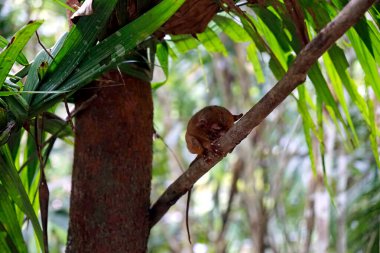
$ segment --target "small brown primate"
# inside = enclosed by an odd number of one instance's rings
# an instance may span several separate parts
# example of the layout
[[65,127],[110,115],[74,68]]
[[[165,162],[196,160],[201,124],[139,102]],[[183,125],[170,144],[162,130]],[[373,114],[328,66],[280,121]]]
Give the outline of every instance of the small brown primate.
[[[187,147],[191,153],[198,155],[196,161],[201,156],[206,157],[209,152],[211,152],[222,155],[220,150],[214,144],[215,141],[222,136],[233,126],[234,122],[241,118],[243,114],[234,115],[225,108],[220,106],[207,106],[195,114],[188,123],[185,139],[186,139]],[[188,220],[188,216],[191,194],[191,187],[188,193],[188,195],[186,206],[186,227],[188,235],[188,239],[191,244],[191,240]]]
[[188,149],[192,153],[200,155],[206,155],[209,151],[219,154],[220,152],[213,144],[216,140],[222,136],[233,126],[234,122],[241,118],[243,114],[234,115],[225,108],[220,106],[207,106],[198,112],[192,117],[188,123],[187,130],[185,137]]

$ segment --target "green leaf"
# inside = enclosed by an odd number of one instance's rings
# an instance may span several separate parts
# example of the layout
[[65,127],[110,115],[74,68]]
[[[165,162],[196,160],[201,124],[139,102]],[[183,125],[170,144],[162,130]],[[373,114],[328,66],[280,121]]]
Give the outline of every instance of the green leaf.
[[380,100],[380,78],[377,65],[375,60],[372,55],[353,29],[350,29],[346,34],[350,40],[355,51],[357,57],[365,73],[365,80],[367,85],[371,86],[378,100]]
[[4,99],[8,105],[9,109],[9,110],[14,117],[18,124],[22,124],[27,118],[29,109],[30,108],[26,100],[19,94],[15,94],[11,96],[4,97]]
[[[347,99],[344,92],[343,87],[343,82],[350,95],[354,96],[352,98],[354,102],[358,103],[357,99],[360,99],[355,96],[357,92],[353,86],[354,85],[352,81],[348,76],[346,72],[346,68],[348,67],[348,63],[343,52],[337,46],[333,46],[329,51],[329,55],[325,54],[323,57],[325,64],[327,73],[331,81],[331,84],[334,89],[335,94],[340,104],[345,116],[345,118],[351,130],[353,137],[354,145],[357,146],[359,142],[354,124],[353,124],[347,103]],[[368,118],[369,117],[363,114],[364,118]],[[330,60],[334,58],[334,61]],[[358,105],[361,106],[360,102]],[[362,107],[358,109],[363,109]],[[328,57],[331,56],[331,59]]]
[[380,28],[380,4],[378,3],[377,3],[373,5],[369,11],[369,12],[371,16],[375,22],[377,26],[377,28]]
[[0,229],[0,252],[10,253],[14,251],[12,250],[11,250],[8,244],[7,239],[7,233],[2,231],[1,226]]
[[[363,97],[359,93],[357,85],[350,77],[348,73],[348,63],[343,51],[343,50],[336,46],[333,46],[328,52],[325,59],[326,59],[325,65],[328,73],[335,70],[331,70],[332,67],[335,67],[336,72],[341,80],[337,80],[333,74],[329,74],[331,77],[333,85],[339,82],[341,82],[346,89],[346,90],[353,101],[357,106],[361,113],[364,119],[368,123],[369,122],[368,117],[368,111],[367,104]],[[345,100],[342,96],[342,89],[338,87],[335,87],[336,93],[341,92],[337,95],[342,97],[340,103],[345,104]],[[343,108],[345,110],[349,111],[347,109]],[[329,56],[330,59],[326,58]]]
[[225,56],[227,55],[227,51],[222,42],[218,36],[213,30],[208,27],[207,27],[205,31],[203,33],[197,34],[197,37],[201,43],[206,48],[208,52],[219,53],[223,54]]
[[[61,49],[54,58],[50,65],[46,75],[46,81],[39,85],[40,86],[39,90],[48,91],[57,89],[61,83],[71,75],[74,70],[76,70],[79,63],[87,53],[91,47],[93,47],[98,37],[98,35],[103,29],[109,17],[113,10],[117,0],[112,0],[102,1],[98,0],[93,2],[93,6],[94,14],[89,16],[80,17],[78,22],[70,31]],[[44,97],[36,94],[36,98]]]
[[[330,115],[334,121],[335,124],[338,130],[341,126],[335,121],[335,117],[341,122],[344,129],[348,137],[351,138],[351,133],[348,131],[347,124],[344,120],[339,110],[337,103],[336,103],[332,94],[329,88],[325,79],[322,74],[320,69],[318,65],[313,65],[309,72],[308,71],[308,75],[314,86],[317,93],[317,97],[318,95],[326,105],[326,109],[329,111]],[[353,142],[348,142],[345,144],[350,144]]]
[[17,248],[18,252],[27,252],[27,248],[22,235],[22,231],[17,219],[16,212],[14,206],[7,193],[3,185],[0,183],[0,221],[3,225],[14,244]]
[[[152,64],[151,57],[147,57],[146,52],[145,50],[141,50],[141,52],[130,52],[132,53],[124,58],[126,59],[116,66],[121,72],[147,82],[151,82],[153,75],[153,68]],[[150,47],[150,51],[149,49],[148,52],[155,51],[155,48]],[[148,40],[147,43],[152,42],[152,40]],[[153,58],[153,63],[154,61],[154,56]]]
[[367,21],[368,27],[369,25],[370,30],[369,34],[373,51],[375,60],[376,60],[377,64],[380,64],[380,36],[378,28],[372,23],[368,23]]
[[374,158],[376,162],[378,169],[380,169],[380,156],[378,148],[379,148],[379,144],[377,140],[377,137],[380,136],[380,132],[378,130],[376,121],[374,104],[372,100],[370,99],[367,100],[367,101],[370,114],[370,143],[372,151],[374,155]]
[[[7,107],[4,107],[6,108],[0,106],[0,131],[1,131],[6,127],[8,122]],[[1,102],[3,102],[2,100]]]
[[[267,40],[269,44],[274,44],[270,41],[272,40],[276,40],[278,45],[279,46],[280,46],[283,52],[289,52],[290,50],[290,41],[284,32],[283,22],[272,12],[269,10],[265,8],[254,8],[255,13],[257,14],[262,23],[262,25],[265,25],[266,29],[262,26],[261,26],[264,32],[265,32],[264,36]],[[269,34],[266,30],[267,29],[271,30]],[[273,35],[269,36],[267,36],[271,33]],[[275,52],[279,50],[274,50]]]
[[35,20],[37,21],[32,21],[18,31],[12,38],[10,43],[9,43],[7,48],[3,50],[0,54],[0,88],[2,87],[4,82],[12,67],[17,58],[21,51],[25,46],[34,33],[43,22],[39,20]]
[[176,54],[170,44],[172,43],[169,42],[167,43],[169,55],[172,60],[177,60],[178,58],[177,54]]
[[35,212],[23,185],[18,175],[15,167],[10,153],[7,145],[3,145],[0,149],[0,167],[1,171],[0,176],[0,180],[2,184],[11,198],[16,204],[27,216],[30,219],[37,237],[40,246],[43,252],[43,247],[42,230]]
[[[267,52],[270,56],[269,66],[276,78],[279,80],[283,77],[287,68],[287,60],[285,56],[286,54],[279,46],[275,38],[268,28],[266,28],[264,24],[258,20],[256,20],[252,17],[248,15],[251,22],[249,22],[245,19],[241,18],[242,23],[245,29],[250,36],[253,41],[260,52]],[[266,37],[265,41],[263,37]]]
[[261,67],[259,59],[257,53],[258,55],[258,52],[255,44],[253,43],[252,43],[248,45],[247,50],[247,57],[248,59],[251,63],[252,64],[255,75],[256,78],[258,83],[264,83],[265,81],[265,77]]
[[176,48],[180,54],[181,52],[182,54],[187,52],[198,47],[199,43],[200,42],[193,37],[189,35],[174,35],[172,36],[171,37],[173,42],[175,46],[175,50]]
[[0,146],[6,144],[10,136],[11,132],[15,125],[15,122],[13,121],[9,121],[7,125],[4,129],[0,130]]
[[310,131],[311,130],[312,130],[317,133],[315,125],[308,111],[306,102],[305,93],[305,85],[301,85],[296,88],[298,89],[297,90],[299,95],[299,99],[297,101],[298,110],[300,113],[303,120],[303,129],[306,142],[308,149],[309,158],[310,160],[312,169],[314,176],[317,176],[317,172],[314,153],[312,139]]
[[7,144],[8,144],[12,157],[12,159],[15,161],[19,161],[17,160],[16,159],[17,155],[21,152],[18,152],[21,150],[20,147],[21,138],[23,133],[23,130],[18,130],[20,131],[13,132],[8,140]]
[[[52,61],[51,57],[48,55],[46,51],[42,50],[38,54],[31,65],[30,69],[28,73],[27,79],[24,86],[24,91],[35,91],[37,88],[40,81],[39,77],[38,76],[38,69],[42,62],[48,62],[49,65]],[[54,58],[56,56],[64,44],[65,41],[67,37],[68,33],[64,33],[58,40],[51,50],[51,54]],[[25,92],[21,94],[29,104],[30,103],[32,98],[32,93]]]
[[166,77],[164,81],[153,84],[151,88],[156,89],[164,84],[167,80],[169,73],[169,54],[168,45],[165,41],[157,45],[157,48],[156,55],[161,67],[162,71],[164,72],[165,76]]
[[235,42],[239,43],[240,42],[248,42],[252,41],[249,35],[244,29],[243,27],[236,23],[233,19],[220,15],[216,15],[213,19],[213,20],[223,31],[223,32]]
[[76,10],[64,2],[63,2],[59,0],[52,0],[59,5],[67,10],[73,12],[73,14]]
[[[21,65],[25,66],[29,65],[29,63],[27,59],[23,53],[21,52],[20,52],[16,59],[17,63],[21,64]],[[0,35],[0,48],[5,48],[8,44],[9,42],[4,37]]]
[[[29,195],[30,200],[31,198],[31,187],[33,183],[36,179],[36,174],[38,171],[39,159],[38,161],[36,143],[34,137],[30,134],[28,134],[27,138],[25,154],[25,160],[24,158],[25,164],[22,166],[26,166],[20,174],[21,179],[24,184]],[[34,128],[33,121],[31,125],[32,126],[33,124],[33,127],[31,131],[35,132]]]
[[[59,90],[72,93],[79,89],[110,68],[114,67],[124,59],[126,54],[135,48],[141,42],[160,27],[166,21],[174,14],[179,7],[183,4],[184,0],[165,0],[132,22],[122,28],[92,48],[73,74],[59,87]],[[33,107],[31,113],[33,115],[55,103],[61,99],[59,94],[40,94],[32,103]],[[49,91],[57,89],[56,85],[45,85],[40,89]],[[157,18],[152,22],[152,17]]]
[[359,36],[361,40],[361,42],[365,44],[366,47],[372,56],[373,58],[374,56],[374,50],[373,46],[374,46],[372,39],[371,41],[371,37],[370,33],[372,33],[372,31],[368,25],[368,21],[361,19],[354,25],[354,28],[356,32]]

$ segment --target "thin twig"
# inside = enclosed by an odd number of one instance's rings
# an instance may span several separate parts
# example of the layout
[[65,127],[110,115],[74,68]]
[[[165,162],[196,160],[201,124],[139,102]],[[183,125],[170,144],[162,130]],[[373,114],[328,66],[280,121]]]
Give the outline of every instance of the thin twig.
[[178,165],[179,166],[181,171],[183,172],[185,171],[178,157],[175,153],[173,149],[167,144],[161,135],[157,133],[155,129],[153,130],[153,134],[156,139],[160,139],[172,155],[176,161]]
[[44,252],[48,253],[48,235],[47,231],[48,223],[47,224],[48,216],[49,190],[47,184],[44,168],[45,163],[44,163],[42,155],[42,144],[41,144],[43,128],[44,128],[43,123],[44,125],[43,117],[41,117],[41,121],[39,120],[39,116],[37,116],[35,122],[35,139],[37,154],[39,160],[40,166],[40,170],[39,193],[39,200],[40,206],[41,220],[43,232]]
[[75,128],[74,124],[72,120],[73,119],[69,108],[68,105],[66,97],[64,97],[64,104],[67,115],[66,121],[68,121],[74,133],[75,133]]
[[[299,54],[292,65],[282,79],[254,106],[222,137],[216,142],[220,145],[220,149],[226,153],[246,138],[251,131],[258,125],[281,103],[287,98],[296,87],[305,81],[307,73],[312,66],[324,52],[353,25],[359,20],[376,0],[352,0],[345,6],[335,19],[328,24]],[[199,159],[192,164],[189,169],[178,178],[175,182],[171,184],[151,208],[150,211],[150,227],[153,227],[179,198],[190,190],[193,185],[197,180],[211,169],[214,165],[220,161],[223,157],[210,153],[207,159],[208,163],[203,159]]]
[[42,43],[39,36],[37,31],[35,32],[37,39],[37,40],[39,44],[49,56],[53,61],[55,60],[53,56],[52,56],[48,50]]
[[[93,94],[91,97],[84,101],[78,106],[80,107],[75,108],[71,113],[70,111],[71,118],[73,118],[81,111],[82,111],[88,107],[98,96],[97,94]],[[66,118],[66,122],[69,121],[69,118]]]

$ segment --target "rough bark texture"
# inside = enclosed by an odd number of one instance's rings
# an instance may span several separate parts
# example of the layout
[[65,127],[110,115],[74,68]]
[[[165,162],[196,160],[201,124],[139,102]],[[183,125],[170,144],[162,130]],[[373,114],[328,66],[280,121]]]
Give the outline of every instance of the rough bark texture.
[[121,77],[120,72],[111,72],[106,75],[106,79],[113,80],[108,88],[104,81],[97,93],[97,98],[83,111],[76,116],[76,133],[70,214],[69,235],[67,247],[67,252],[89,252],[93,253],[118,252],[145,252],[149,233],[149,216],[151,173],[152,160],[153,108],[150,84],[137,79],[125,76]]
[[218,2],[213,0],[186,0],[184,4],[180,8],[163,26],[160,30],[167,34],[191,34],[202,33],[206,28],[208,24],[214,16],[218,11],[220,7]]

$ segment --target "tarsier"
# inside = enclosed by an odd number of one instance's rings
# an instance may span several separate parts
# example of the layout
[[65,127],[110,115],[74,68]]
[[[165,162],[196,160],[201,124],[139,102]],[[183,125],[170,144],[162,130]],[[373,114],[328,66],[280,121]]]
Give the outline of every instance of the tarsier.
[[[197,159],[201,156],[207,158],[207,155],[211,152],[222,155],[220,149],[215,145],[215,141],[225,134],[234,124],[234,122],[241,118],[243,114],[234,115],[225,108],[220,106],[207,106],[195,114],[188,123],[186,134],[185,136],[187,147],[191,153],[198,155]],[[189,242],[191,243],[190,233],[189,229],[188,216],[191,193],[191,188],[188,192],[188,196],[186,208],[186,225]]]
[[206,156],[210,152],[218,153],[219,155],[220,151],[214,144],[215,141],[222,136],[233,126],[234,122],[241,118],[243,114],[234,115],[225,108],[220,106],[207,106],[198,112],[192,117],[188,123],[187,130],[185,137],[188,149],[192,153]]

